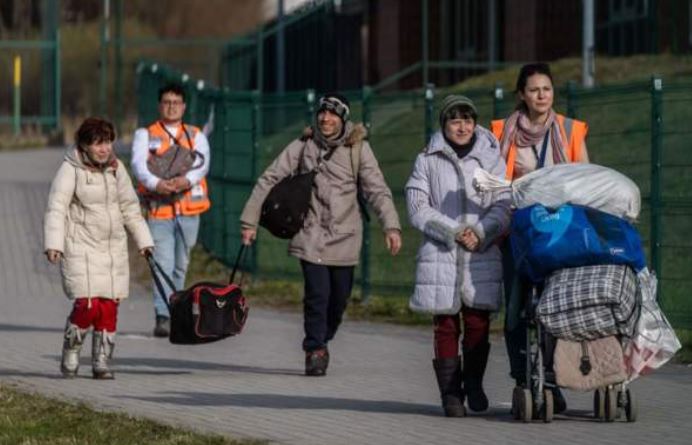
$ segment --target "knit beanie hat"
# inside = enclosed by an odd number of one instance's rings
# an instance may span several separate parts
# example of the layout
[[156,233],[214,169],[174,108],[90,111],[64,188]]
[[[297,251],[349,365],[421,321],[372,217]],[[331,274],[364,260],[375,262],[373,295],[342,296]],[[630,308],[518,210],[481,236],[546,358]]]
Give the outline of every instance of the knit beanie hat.
[[342,95],[335,93],[328,93],[320,98],[318,104],[317,114],[325,110],[327,110],[339,116],[344,124],[349,120],[350,114],[350,105],[348,100]]
[[440,110],[439,119],[440,127],[444,129],[445,121],[445,117],[448,112],[453,108],[459,106],[466,106],[470,108],[473,114],[477,115],[477,110],[472,100],[465,96],[461,95],[448,95],[443,99]]

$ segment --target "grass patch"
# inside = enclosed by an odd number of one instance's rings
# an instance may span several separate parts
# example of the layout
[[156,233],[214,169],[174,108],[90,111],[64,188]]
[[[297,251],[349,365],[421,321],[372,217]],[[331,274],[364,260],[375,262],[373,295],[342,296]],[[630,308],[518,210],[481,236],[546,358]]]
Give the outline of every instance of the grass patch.
[[682,347],[676,354],[673,359],[674,362],[679,363],[692,363],[692,330],[686,329],[678,329],[675,331],[682,345]]
[[47,136],[41,134],[40,131],[33,128],[25,128],[21,134],[17,135],[8,136],[0,139],[0,151],[6,151],[42,147],[46,146],[48,140]]
[[216,435],[200,434],[146,420],[133,418],[127,415],[95,411],[85,404],[72,404],[37,395],[6,386],[0,386],[0,444],[65,445],[83,445],[92,444],[115,445],[140,444],[177,445],[245,445],[264,444],[268,442],[255,440],[235,440]]

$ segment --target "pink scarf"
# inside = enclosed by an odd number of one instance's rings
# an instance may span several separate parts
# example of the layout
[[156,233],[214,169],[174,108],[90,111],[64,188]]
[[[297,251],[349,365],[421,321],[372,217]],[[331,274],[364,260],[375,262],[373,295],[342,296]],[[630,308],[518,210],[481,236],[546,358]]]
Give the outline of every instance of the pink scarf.
[[533,146],[540,147],[545,136],[546,131],[550,130],[550,139],[552,150],[553,164],[566,163],[567,161],[566,148],[561,136],[560,126],[555,112],[551,110],[546,121],[543,125],[532,125],[526,112],[520,109],[513,112],[506,120],[500,142],[501,152],[504,159],[507,159],[510,147],[514,143],[518,149],[521,147],[529,147]]

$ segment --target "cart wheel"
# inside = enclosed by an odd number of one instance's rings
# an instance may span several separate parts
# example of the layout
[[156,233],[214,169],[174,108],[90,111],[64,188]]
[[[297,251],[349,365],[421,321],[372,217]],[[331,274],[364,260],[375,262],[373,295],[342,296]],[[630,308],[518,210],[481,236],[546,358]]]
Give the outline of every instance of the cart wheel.
[[515,386],[513,390],[512,396],[512,400],[511,413],[514,420],[520,420],[520,409],[519,409],[521,397],[522,397],[523,388],[519,386]]
[[597,388],[594,392],[593,402],[594,416],[597,420],[598,419],[602,421],[605,420],[605,392],[604,388]]
[[531,421],[533,416],[533,407],[532,394],[530,389],[521,389],[518,399],[519,416],[518,418],[524,422],[527,423]]
[[610,385],[605,391],[605,421],[609,422],[613,422],[616,418],[618,409],[617,402],[617,393],[615,389]]
[[541,417],[544,423],[548,423],[552,422],[554,413],[554,403],[553,394],[552,390],[547,388],[543,388],[543,397],[544,403],[541,412]]
[[636,398],[631,390],[627,387],[625,395],[626,395],[626,401],[625,410],[626,418],[628,422],[634,422],[637,420],[638,410],[638,406]]

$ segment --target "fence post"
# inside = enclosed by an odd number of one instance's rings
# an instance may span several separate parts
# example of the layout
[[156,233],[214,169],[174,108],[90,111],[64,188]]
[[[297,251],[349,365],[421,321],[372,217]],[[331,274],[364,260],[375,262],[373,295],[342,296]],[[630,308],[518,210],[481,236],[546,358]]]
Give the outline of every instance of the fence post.
[[433,123],[434,101],[434,84],[428,83],[425,90],[425,120],[424,124],[425,132],[425,139],[423,142],[424,147],[428,142],[433,132]]
[[[371,263],[370,259],[372,251],[371,246],[371,237],[369,219],[365,215],[361,215],[363,234],[361,252],[361,300],[363,304],[367,304],[371,296]],[[368,132],[368,137],[370,136],[371,126],[371,105],[372,89],[365,85],[362,90],[362,112],[363,124],[366,128]]]
[[577,108],[576,89],[576,85],[574,81],[570,80],[566,85],[567,99],[567,109],[566,111],[567,117],[573,118],[576,116]]
[[428,0],[421,0],[421,18],[422,22],[421,25],[422,57],[422,69],[423,85],[427,88],[429,84],[429,40],[428,5]]
[[122,70],[123,66],[122,49],[123,45],[122,44],[123,38],[122,29],[124,10],[124,0],[116,0],[115,11],[115,87],[115,123],[116,131],[121,135],[123,114],[124,113],[123,104],[124,99],[123,94],[123,85]]
[[256,67],[257,84],[256,88],[259,92],[263,91],[264,81],[264,37],[263,28],[261,25],[257,34],[257,69]]
[[21,129],[21,60],[21,56],[15,54],[14,61],[14,67],[13,71],[14,75],[13,80],[13,130],[14,136],[19,136]]
[[56,29],[55,34],[55,43],[56,47],[54,52],[55,64],[54,73],[54,106],[55,124],[54,129],[57,130],[62,127],[60,119],[61,113],[61,49],[60,33],[59,29]]
[[[252,150],[251,159],[252,183],[256,182],[258,174],[257,170],[258,164],[258,155],[260,148],[260,141],[262,133],[262,117],[261,98],[261,90],[257,89],[252,92],[251,99],[252,109]],[[258,254],[259,251],[258,244],[261,240],[257,239],[252,246],[252,261],[251,265],[252,271],[256,274],[258,274],[259,261]]]
[[492,113],[493,119],[497,119],[501,118],[501,112],[502,104],[504,100],[504,91],[500,83],[496,83],[493,94],[493,108]]
[[314,122],[314,114],[315,110],[314,107],[316,98],[316,94],[314,89],[307,89],[305,97],[306,101],[305,116],[305,126],[311,126]]
[[108,85],[107,81],[108,59],[108,49],[110,38],[109,32],[110,10],[110,1],[104,0],[101,20],[99,56],[99,73],[100,77],[99,88],[99,113],[103,116],[107,115],[108,99]]
[[661,184],[662,162],[662,142],[663,137],[662,100],[663,93],[662,88],[662,79],[657,77],[653,77],[651,87],[651,169],[650,202],[651,228],[650,239],[651,261],[652,268],[658,276],[659,291],[658,295],[660,300],[660,291],[663,274],[661,267]]
[[192,122],[197,126],[197,93],[193,85],[189,84],[190,80],[190,76],[186,73],[181,73],[179,81],[185,91],[187,96],[186,101],[185,120]]

